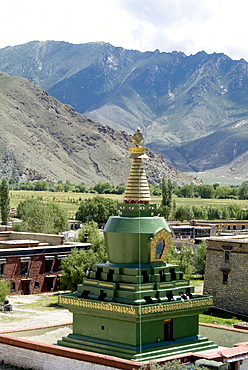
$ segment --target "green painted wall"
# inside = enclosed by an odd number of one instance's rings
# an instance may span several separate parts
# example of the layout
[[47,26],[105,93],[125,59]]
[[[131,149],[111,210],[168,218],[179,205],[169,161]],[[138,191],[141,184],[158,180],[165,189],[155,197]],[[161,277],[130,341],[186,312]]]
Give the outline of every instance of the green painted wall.
[[198,334],[198,315],[194,315],[192,316],[185,316],[177,317],[173,318],[173,339],[175,340],[183,337],[187,337],[194,336]]
[[[106,233],[105,236],[106,245],[107,245],[108,258],[110,262],[114,263],[139,264],[139,251],[140,251],[141,264],[146,264],[150,263],[150,246],[149,241],[153,234],[138,234],[124,233],[120,235],[119,233]],[[140,244],[140,248],[136,247]]]
[[113,341],[132,345],[136,345],[136,323],[132,322],[116,320],[112,318],[101,317],[84,315],[85,314],[74,314],[73,321],[73,333],[100,339],[105,340]]
[[[147,322],[142,322],[141,328],[143,329],[141,330],[142,336],[142,340],[143,344],[155,343],[158,341],[158,337],[162,342],[164,339],[164,331],[163,320],[159,320]],[[138,338],[138,344],[139,342],[139,336]],[[136,334],[139,335],[139,332]]]
[[73,333],[99,339],[113,341],[120,343],[123,343],[131,345],[139,346],[140,342],[140,334],[142,339],[142,343],[145,344],[156,343],[159,337],[162,342],[164,339],[164,324],[163,319],[152,321],[142,322],[140,332],[140,323],[117,320],[111,318],[91,316],[75,313],[73,321]]
[[110,217],[104,229],[104,235],[107,247],[109,261],[113,263],[130,264],[137,264],[139,263],[146,264],[150,263],[150,239],[159,228],[164,228],[170,231],[168,225],[163,217]]

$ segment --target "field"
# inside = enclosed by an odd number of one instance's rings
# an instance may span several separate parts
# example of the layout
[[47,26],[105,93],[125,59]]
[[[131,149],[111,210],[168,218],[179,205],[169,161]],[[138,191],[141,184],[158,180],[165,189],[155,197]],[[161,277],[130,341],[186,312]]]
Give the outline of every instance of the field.
[[[91,193],[61,192],[35,191],[21,191],[11,190],[10,192],[11,206],[16,208],[19,203],[24,200],[28,198],[37,199],[41,200],[45,202],[52,201],[59,205],[67,214],[69,218],[74,218],[77,210],[81,201],[81,200],[97,196],[99,194]],[[183,205],[196,206],[207,206],[211,205],[214,206],[227,205],[232,203],[236,203],[242,207],[248,207],[248,201],[246,200],[215,199],[187,198],[181,198],[175,197],[172,199],[175,199],[177,206]],[[123,199],[123,195],[109,194],[102,194],[101,196],[117,200],[121,203]],[[158,197],[154,197],[151,201],[157,204],[160,204],[162,198]]]
[[[16,208],[19,203],[29,198],[42,200],[44,202],[54,202],[60,206],[67,214],[69,218],[74,218],[76,212],[78,208],[81,201],[82,200],[87,198],[91,198],[98,195],[93,193],[86,193],[64,192],[59,192],[37,191],[21,191],[10,190],[10,202],[11,206]],[[122,201],[122,195],[118,195],[112,194],[110,195],[104,194],[101,196],[114,199],[118,199],[118,201]]]

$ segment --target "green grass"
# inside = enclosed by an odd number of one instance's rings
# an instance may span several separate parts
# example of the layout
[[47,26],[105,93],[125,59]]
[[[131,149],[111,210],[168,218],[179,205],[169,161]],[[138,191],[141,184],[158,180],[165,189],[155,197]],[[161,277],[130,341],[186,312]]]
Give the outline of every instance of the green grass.
[[217,325],[231,327],[235,324],[241,321],[236,318],[223,318],[215,316],[203,314],[200,314],[199,316],[199,320],[201,323],[205,323]]
[[23,309],[24,308],[36,310],[46,310],[57,309],[61,306],[58,305],[58,295],[54,295],[48,297],[44,296],[38,297],[40,298],[36,301],[31,303],[26,303],[16,302],[15,304],[19,306],[19,307]]
[[234,203],[239,205],[239,206],[243,207],[247,206],[247,200],[243,200],[223,199],[212,199],[192,198],[183,198],[175,197],[172,199],[175,199],[177,206],[181,205],[198,206],[198,207],[205,206],[227,206]]
[[[96,196],[99,194],[87,193],[63,192],[33,191],[24,191],[10,190],[10,203],[11,207],[17,207],[19,203],[23,201],[28,198],[39,199],[45,202],[54,202],[60,206],[67,214],[69,218],[74,218],[77,211],[80,203],[82,199],[91,198]],[[226,206],[232,203],[235,203],[244,208],[247,204],[247,200],[216,199],[187,198],[181,198],[175,197],[172,199],[175,199],[177,206],[183,205],[196,206],[200,207],[203,206]],[[123,198],[123,195],[109,194],[103,194],[99,196],[101,196],[113,199],[122,202]],[[153,197],[152,202],[159,205],[161,202],[161,197]]]
[[[10,190],[10,203],[11,207],[17,207],[19,203],[29,198],[41,200],[45,202],[54,202],[60,206],[67,214],[69,218],[74,218],[79,206],[81,200],[94,197],[99,194],[87,193],[63,192],[34,191],[24,191]],[[111,195],[107,194],[103,194],[100,196],[119,200],[117,201],[122,201],[123,197],[122,195],[111,194]]]

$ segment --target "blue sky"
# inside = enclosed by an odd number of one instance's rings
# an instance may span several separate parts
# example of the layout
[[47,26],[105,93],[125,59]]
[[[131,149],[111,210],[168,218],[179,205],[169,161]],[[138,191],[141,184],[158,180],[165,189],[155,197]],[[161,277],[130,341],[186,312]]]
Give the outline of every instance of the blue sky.
[[234,59],[245,58],[248,62],[248,39],[247,12],[248,6],[246,0],[94,0],[7,0],[1,0],[0,29],[0,48],[16,45],[35,40],[43,41],[47,40],[66,41],[73,43],[81,43],[101,41],[110,43],[116,46],[121,46],[127,49],[136,49],[142,51],[152,51],[156,49],[168,52],[175,50],[184,52],[188,55],[204,50],[208,53],[222,52]]

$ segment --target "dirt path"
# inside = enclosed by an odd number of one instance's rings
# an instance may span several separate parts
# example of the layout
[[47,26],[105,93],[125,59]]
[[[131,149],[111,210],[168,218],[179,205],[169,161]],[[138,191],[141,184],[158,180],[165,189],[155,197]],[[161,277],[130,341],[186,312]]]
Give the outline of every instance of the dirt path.
[[[54,303],[58,302],[57,301],[57,295],[48,293],[40,295],[22,295],[10,296],[9,301],[14,309],[10,312],[0,312],[0,332],[16,329],[25,329],[30,328],[47,326],[67,323],[72,322],[72,314],[68,310],[61,308],[56,307],[56,305],[50,303],[52,298]],[[41,304],[39,305],[39,300]]]

